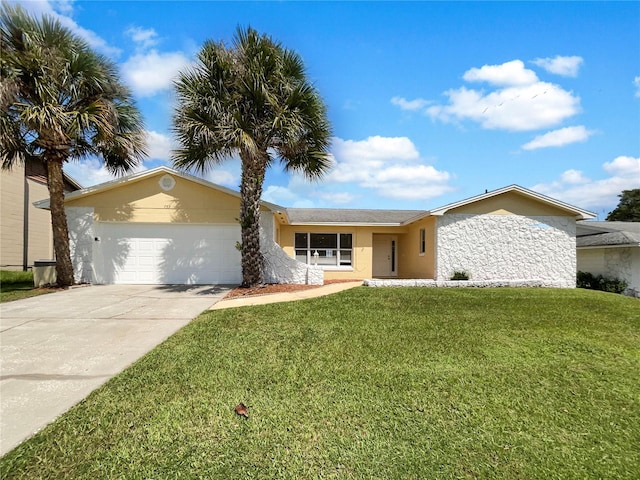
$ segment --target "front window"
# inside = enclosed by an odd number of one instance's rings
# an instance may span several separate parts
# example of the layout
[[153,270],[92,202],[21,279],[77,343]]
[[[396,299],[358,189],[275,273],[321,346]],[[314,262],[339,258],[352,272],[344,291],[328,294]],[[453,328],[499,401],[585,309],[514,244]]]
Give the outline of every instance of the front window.
[[343,233],[339,234],[333,233],[295,233],[295,258],[300,262],[313,265],[316,264],[320,266],[352,266],[352,234],[348,233]]

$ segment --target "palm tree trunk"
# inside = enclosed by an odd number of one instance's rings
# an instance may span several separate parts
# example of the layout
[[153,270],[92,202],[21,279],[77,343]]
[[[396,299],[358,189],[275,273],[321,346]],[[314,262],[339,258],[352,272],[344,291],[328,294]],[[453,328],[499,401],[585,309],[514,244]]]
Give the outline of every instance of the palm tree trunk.
[[260,249],[260,233],[259,229],[260,203],[266,167],[266,151],[261,155],[252,155],[246,152],[241,152],[242,168],[241,189],[241,206],[240,217],[242,248],[242,287],[254,287],[263,283],[263,258]]
[[46,162],[48,178],[48,185],[50,197],[50,202],[51,222],[53,231],[54,249],[56,260],[56,265],[57,285],[61,287],[66,287],[74,284],[74,276],[72,264],[70,256],[69,239],[67,220],[64,205],[64,182],[62,165],[62,161],[55,159]]

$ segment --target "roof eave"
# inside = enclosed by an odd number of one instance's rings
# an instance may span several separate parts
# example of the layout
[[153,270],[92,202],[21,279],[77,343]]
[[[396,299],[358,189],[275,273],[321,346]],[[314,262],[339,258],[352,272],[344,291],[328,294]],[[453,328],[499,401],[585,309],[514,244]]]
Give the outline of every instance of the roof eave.
[[517,192],[521,194],[535,199],[572,213],[577,220],[584,220],[596,218],[597,214],[574,206],[520,186],[515,184],[514,184],[482,194],[460,201],[449,204],[430,211],[430,215],[440,216],[444,215],[447,211],[480,201],[499,195],[510,192]]
[[[88,187],[65,194],[65,202],[76,198],[100,193],[111,190],[127,183],[136,182],[157,174],[163,172],[181,177],[207,187],[241,198],[240,193],[236,191],[213,183],[198,177],[164,166],[160,166],[155,168],[147,170],[128,176],[112,180],[96,185]],[[287,210],[283,207],[266,201],[261,201],[261,205],[266,207],[273,212],[284,212]],[[46,209],[50,209],[50,199],[45,199],[32,203],[37,208]]]

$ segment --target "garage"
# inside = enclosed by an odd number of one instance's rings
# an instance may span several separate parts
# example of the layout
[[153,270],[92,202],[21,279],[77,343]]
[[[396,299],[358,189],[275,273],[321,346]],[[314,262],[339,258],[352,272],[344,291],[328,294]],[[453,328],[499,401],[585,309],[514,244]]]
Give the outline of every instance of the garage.
[[235,245],[240,241],[240,226],[172,224],[136,224],[95,222],[94,227],[93,263],[95,276],[98,283],[133,284],[236,284],[241,283],[241,256]]

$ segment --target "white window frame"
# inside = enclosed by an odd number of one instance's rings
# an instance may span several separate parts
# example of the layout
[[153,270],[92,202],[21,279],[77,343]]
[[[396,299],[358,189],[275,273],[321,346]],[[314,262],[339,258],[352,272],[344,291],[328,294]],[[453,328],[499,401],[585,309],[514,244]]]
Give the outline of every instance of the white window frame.
[[[299,251],[306,250],[306,265],[315,265],[314,260],[314,253],[318,248],[311,248],[311,235],[336,235],[336,248],[328,249],[323,249],[331,252],[331,254],[327,254],[325,258],[336,257],[336,265],[326,265],[318,264],[318,266],[326,270],[353,270],[353,254],[354,250],[353,245],[353,240],[354,234],[351,232],[303,232],[294,232],[294,258],[300,261],[298,254]],[[351,235],[351,248],[343,248],[340,244],[340,235]],[[297,235],[306,235],[306,248],[297,248],[295,240]],[[346,251],[350,251],[349,260],[343,260],[341,254]]]

